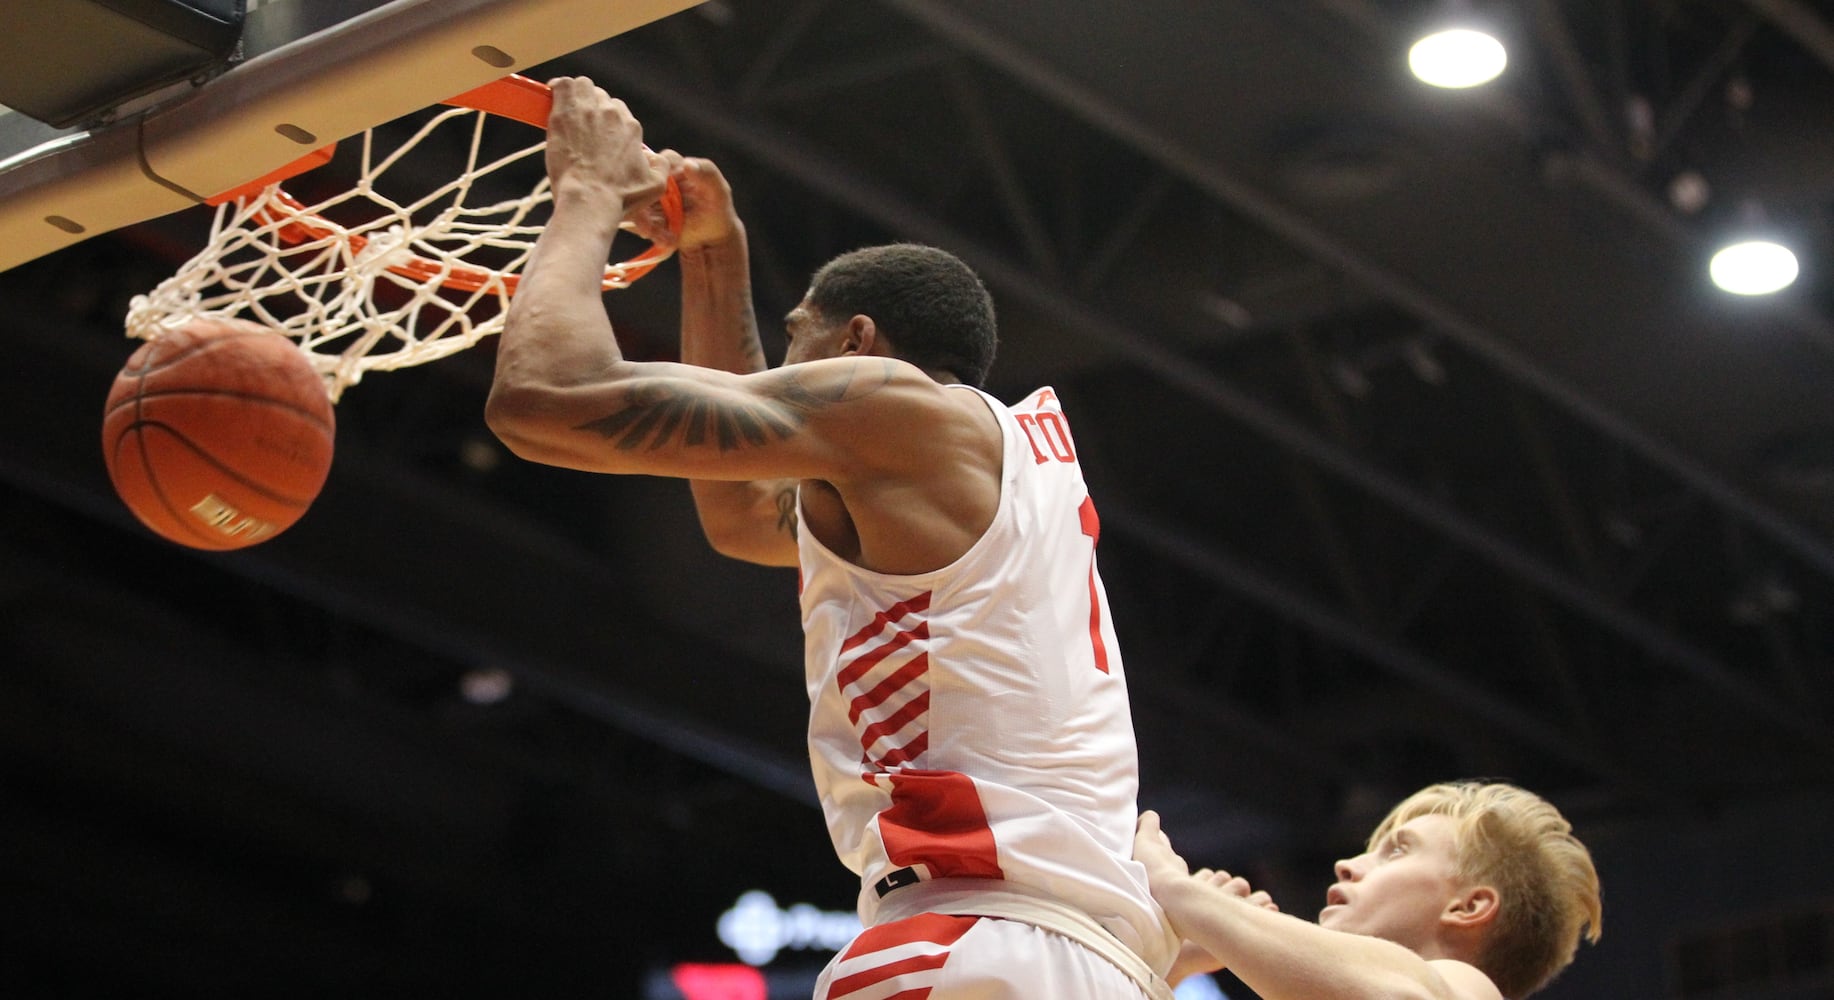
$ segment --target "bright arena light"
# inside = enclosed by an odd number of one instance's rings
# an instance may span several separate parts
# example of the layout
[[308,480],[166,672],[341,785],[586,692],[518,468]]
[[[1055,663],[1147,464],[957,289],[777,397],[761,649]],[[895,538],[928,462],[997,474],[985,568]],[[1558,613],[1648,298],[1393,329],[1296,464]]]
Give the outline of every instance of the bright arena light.
[[1430,85],[1445,88],[1468,88],[1486,83],[1498,77],[1507,66],[1507,52],[1498,39],[1484,32],[1470,29],[1452,29],[1429,34],[1415,43],[1409,53],[1409,67],[1419,79]]
[[1777,243],[1760,240],[1752,240],[1729,245],[1717,252],[1711,260],[1709,271],[1714,284],[1728,292],[1740,295],[1762,295],[1774,293],[1792,284],[1800,273],[1797,258],[1789,249]]

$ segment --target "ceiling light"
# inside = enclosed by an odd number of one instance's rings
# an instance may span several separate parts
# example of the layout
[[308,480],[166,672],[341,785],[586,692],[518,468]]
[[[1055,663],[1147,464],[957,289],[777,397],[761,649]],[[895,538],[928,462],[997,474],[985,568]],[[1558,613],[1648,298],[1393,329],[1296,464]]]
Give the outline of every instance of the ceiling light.
[[462,697],[468,702],[475,705],[494,705],[507,699],[513,692],[515,684],[513,675],[508,670],[493,667],[472,669],[462,675],[459,684]]
[[1500,41],[1489,33],[1467,28],[1440,31],[1424,36],[1413,45],[1409,53],[1409,64],[1416,77],[1430,85],[1445,88],[1469,88],[1489,82],[1499,76],[1507,66],[1507,53]]
[[1729,245],[1715,253],[1710,262],[1709,273],[1715,285],[1728,292],[1740,295],[1764,295],[1780,291],[1793,283],[1800,272],[1797,258],[1788,248],[1780,244],[1764,240],[1748,240]]

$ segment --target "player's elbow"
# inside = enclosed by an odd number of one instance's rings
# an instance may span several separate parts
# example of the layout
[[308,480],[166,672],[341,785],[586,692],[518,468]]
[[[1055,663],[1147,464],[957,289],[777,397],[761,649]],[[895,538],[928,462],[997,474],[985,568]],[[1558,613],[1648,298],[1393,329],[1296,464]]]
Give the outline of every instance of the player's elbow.
[[499,381],[492,389],[487,400],[484,413],[486,426],[511,453],[522,459],[547,464],[558,464],[553,446],[553,409],[546,392],[538,388]]
[[703,534],[711,548],[719,555],[746,562],[762,562],[757,553],[756,532],[750,525],[741,523],[734,518],[702,509],[699,514]]

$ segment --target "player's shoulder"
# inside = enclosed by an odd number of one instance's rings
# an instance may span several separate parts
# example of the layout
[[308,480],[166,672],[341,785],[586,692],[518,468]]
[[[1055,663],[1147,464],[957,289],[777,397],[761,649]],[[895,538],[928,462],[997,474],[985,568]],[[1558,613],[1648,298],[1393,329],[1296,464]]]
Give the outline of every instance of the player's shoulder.
[[1500,992],[1488,976],[1476,967],[1465,962],[1451,959],[1433,959],[1428,962],[1448,987],[1447,995],[1455,1000],[1503,1000]]
[[1019,412],[1043,410],[1052,410],[1061,413],[1063,408],[1061,403],[1053,387],[1045,386],[1035,390],[1018,402],[1012,405],[1011,409]]
[[872,356],[846,356],[804,362],[773,369],[750,376],[759,391],[802,409],[814,411],[840,404],[867,404],[868,408],[885,404],[908,404],[932,395],[940,397],[940,387],[920,369],[896,359]]

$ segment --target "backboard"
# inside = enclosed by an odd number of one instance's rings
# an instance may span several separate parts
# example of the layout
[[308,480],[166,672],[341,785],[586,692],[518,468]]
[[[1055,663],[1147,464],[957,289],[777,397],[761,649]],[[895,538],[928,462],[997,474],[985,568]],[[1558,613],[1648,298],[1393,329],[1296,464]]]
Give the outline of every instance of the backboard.
[[318,148],[497,79],[696,5],[703,0],[249,0],[239,59],[228,71],[199,85],[183,82],[118,108],[111,121],[85,129],[59,130],[0,108],[0,271],[116,228],[179,211],[279,168]]

